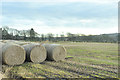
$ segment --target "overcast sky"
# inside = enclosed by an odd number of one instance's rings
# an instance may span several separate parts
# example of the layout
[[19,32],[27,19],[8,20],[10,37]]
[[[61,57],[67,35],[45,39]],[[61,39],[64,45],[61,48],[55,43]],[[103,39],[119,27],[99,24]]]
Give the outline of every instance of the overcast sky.
[[7,26],[20,30],[24,29],[26,30],[32,28],[34,28],[36,32],[40,33],[50,33],[59,34],[63,32],[65,33],[69,32],[73,33],[90,34],[99,34],[110,33],[114,33],[118,32],[118,0],[68,0],[53,0],[49,1],[51,0],[40,1],[42,0],[36,1],[38,0],[30,1],[28,2],[24,0],[24,1],[21,0],[21,2],[14,2],[14,0],[7,0],[6,2],[3,0],[2,5],[2,24],[3,26]]

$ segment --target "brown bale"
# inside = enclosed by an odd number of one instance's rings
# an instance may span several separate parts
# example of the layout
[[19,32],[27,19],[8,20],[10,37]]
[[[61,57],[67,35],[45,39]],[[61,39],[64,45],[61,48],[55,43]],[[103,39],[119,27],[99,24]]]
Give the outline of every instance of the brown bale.
[[23,46],[25,50],[27,55],[26,56],[26,61],[32,61],[34,63],[39,63],[43,62],[46,58],[47,55],[45,47],[39,44],[31,43],[30,44],[24,45]]
[[19,65],[23,63],[24,63],[26,54],[25,55],[25,51],[24,48],[16,44],[10,43],[5,43],[2,47],[2,61],[4,64],[13,65]]
[[58,44],[43,44],[43,47],[44,45],[47,51],[47,60],[58,61],[65,59],[66,55],[66,49],[62,46]]

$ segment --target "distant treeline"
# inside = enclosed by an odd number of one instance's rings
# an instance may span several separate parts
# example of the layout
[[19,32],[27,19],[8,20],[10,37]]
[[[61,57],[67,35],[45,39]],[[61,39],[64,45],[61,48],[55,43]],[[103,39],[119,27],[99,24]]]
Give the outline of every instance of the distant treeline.
[[[10,39],[13,40],[20,40],[35,41],[45,41],[47,40],[55,42],[60,41],[66,41],[81,42],[102,42],[117,43],[119,38],[120,41],[120,37],[119,36],[120,34],[116,33],[112,34],[108,34],[94,35],[80,35],[76,34],[68,33],[66,37],[64,34],[60,34],[62,35],[58,37],[57,35],[55,38],[54,34],[50,33],[46,35],[42,34],[41,35],[40,37],[36,36],[37,35],[39,34],[35,32],[33,28],[30,28],[32,29],[26,32],[25,31],[23,32],[22,30],[22,33],[18,31],[18,33],[16,30],[17,34],[9,33],[8,33],[9,31],[8,30],[10,29],[6,28],[8,29],[4,28],[2,28],[0,29],[2,33],[2,39],[5,40],[9,39],[10,41]],[[11,31],[13,31],[12,29]]]

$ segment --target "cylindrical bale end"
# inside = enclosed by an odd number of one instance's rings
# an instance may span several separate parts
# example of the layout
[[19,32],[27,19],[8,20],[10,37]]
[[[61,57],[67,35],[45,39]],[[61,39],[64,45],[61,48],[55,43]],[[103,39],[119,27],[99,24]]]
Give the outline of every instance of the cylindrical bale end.
[[24,63],[26,54],[25,55],[25,51],[24,48],[18,45],[14,44],[5,44],[4,46],[3,44],[2,50],[3,48],[2,53],[2,57],[3,63],[10,65],[19,65],[23,63]]
[[47,55],[45,47],[39,44],[38,44],[30,43],[32,44],[23,45],[23,46],[26,51],[27,56],[26,57],[26,61],[32,61],[34,63],[40,63],[44,61],[45,61]]
[[64,46],[57,44],[43,44],[43,47],[44,45],[47,51],[47,60],[57,61],[64,60],[66,56],[67,53],[65,48],[64,47]]

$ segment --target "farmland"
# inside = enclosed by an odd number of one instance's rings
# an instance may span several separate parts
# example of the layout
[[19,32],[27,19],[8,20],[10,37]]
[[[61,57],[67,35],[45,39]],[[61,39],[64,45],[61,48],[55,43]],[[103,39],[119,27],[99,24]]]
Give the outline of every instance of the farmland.
[[[47,78],[45,77],[50,78],[117,78],[118,76],[118,44],[114,43],[100,43],[82,42],[56,42],[54,43],[64,45],[67,51],[67,55],[65,60],[61,61],[56,61],[58,62],[52,61],[44,61],[44,62],[40,64],[36,64],[31,62],[25,62],[24,64],[17,66],[12,66],[4,65],[2,66],[3,70],[2,71],[5,76],[9,78]],[[50,42],[48,43],[52,43],[54,42]]]

